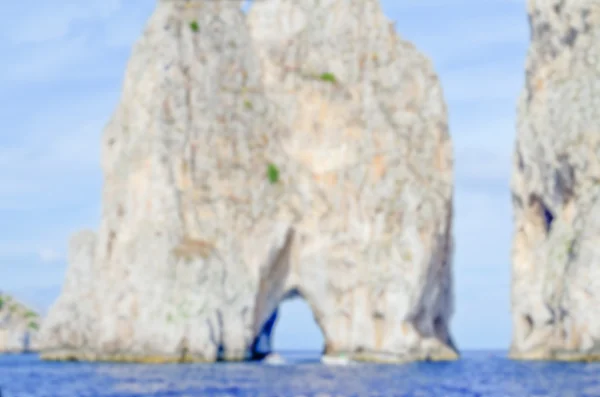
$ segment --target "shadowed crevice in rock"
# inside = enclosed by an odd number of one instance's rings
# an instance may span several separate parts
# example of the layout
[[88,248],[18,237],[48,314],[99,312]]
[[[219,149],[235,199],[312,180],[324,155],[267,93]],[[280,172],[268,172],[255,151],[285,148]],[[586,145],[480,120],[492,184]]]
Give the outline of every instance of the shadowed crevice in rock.
[[268,265],[262,268],[263,272],[261,273],[260,278],[258,293],[256,298],[254,316],[253,333],[259,335],[267,322],[271,319],[281,301],[285,296],[289,287],[291,270],[291,257],[294,240],[294,230],[289,228],[281,247],[277,247],[277,251],[272,253]]
[[257,360],[262,360],[267,356],[272,353],[272,338],[274,329],[277,319],[278,312],[276,309],[262,327],[254,341],[251,346],[251,355],[252,359]]
[[529,197],[528,203],[528,207],[532,213],[532,218],[535,219],[535,218],[539,219],[538,224],[540,224],[545,234],[550,233],[553,221],[554,221],[554,215],[550,209],[539,196],[534,194]]

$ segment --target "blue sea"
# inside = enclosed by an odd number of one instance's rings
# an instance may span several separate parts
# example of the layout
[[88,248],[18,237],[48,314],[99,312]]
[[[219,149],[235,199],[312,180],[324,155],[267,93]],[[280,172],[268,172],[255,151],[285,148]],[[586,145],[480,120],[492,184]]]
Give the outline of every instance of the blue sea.
[[389,365],[362,364],[347,366],[326,366],[318,363],[318,353],[282,352],[289,364],[277,366],[259,363],[193,364],[167,365],[66,363],[43,362],[35,355],[14,355],[0,356],[0,385],[3,397],[168,397],[214,397],[389,397],[478,397],[600,397],[600,364],[517,362],[506,359],[504,352],[466,352],[460,361],[445,363],[417,363],[397,366]]

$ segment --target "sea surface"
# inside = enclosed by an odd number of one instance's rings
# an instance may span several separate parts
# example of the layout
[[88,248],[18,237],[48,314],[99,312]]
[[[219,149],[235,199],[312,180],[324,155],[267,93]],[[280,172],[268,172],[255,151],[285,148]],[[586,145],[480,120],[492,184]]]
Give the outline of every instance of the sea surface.
[[447,363],[418,363],[398,366],[365,364],[345,366],[327,366],[319,363],[317,353],[282,352],[290,364],[278,366],[258,363],[154,365],[122,364],[62,363],[41,362],[36,355],[14,355],[0,356],[0,384],[2,397],[151,397],[215,396],[224,397],[376,397],[473,397],[477,396],[502,397],[600,397],[600,364],[517,362],[506,359],[504,352],[466,352],[460,361]]

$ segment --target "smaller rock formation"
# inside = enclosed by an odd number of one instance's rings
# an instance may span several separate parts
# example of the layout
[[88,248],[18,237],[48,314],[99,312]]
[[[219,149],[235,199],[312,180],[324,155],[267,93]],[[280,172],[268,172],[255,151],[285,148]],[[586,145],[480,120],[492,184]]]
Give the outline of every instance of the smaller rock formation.
[[0,353],[18,353],[31,352],[37,350],[37,334],[40,324],[40,318],[39,314],[30,309],[7,294],[0,292]]
[[531,42],[527,58],[526,85],[519,102],[518,133],[513,166],[512,190],[515,221],[512,261],[512,294],[513,338],[510,355],[516,359],[600,360],[600,93],[600,1],[550,0],[539,1],[530,0],[528,4],[531,33]]

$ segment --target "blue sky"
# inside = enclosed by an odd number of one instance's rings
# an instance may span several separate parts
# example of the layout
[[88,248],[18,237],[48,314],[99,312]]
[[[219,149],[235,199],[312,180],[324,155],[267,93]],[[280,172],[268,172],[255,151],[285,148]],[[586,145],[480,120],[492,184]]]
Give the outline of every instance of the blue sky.
[[[7,3],[4,8],[5,17],[0,30],[0,117],[4,122],[0,137],[0,287],[44,311],[58,294],[64,276],[67,241],[70,234],[81,228],[96,228],[99,221],[101,178],[99,163],[100,135],[118,100],[125,66],[133,43],[154,7],[155,0],[58,0],[51,2],[23,0]],[[401,36],[413,42],[433,60],[442,81],[450,115],[450,127],[455,149],[455,271],[456,313],[451,327],[460,349],[506,349],[510,342],[510,254],[512,219],[509,190],[510,162],[515,134],[516,101],[524,80],[524,61],[529,35],[524,0],[382,0],[388,18],[395,20]],[[276,329],[275,348],[321,349],[322,337],[306,305],[299,300],[283,303],[282,314]]]

